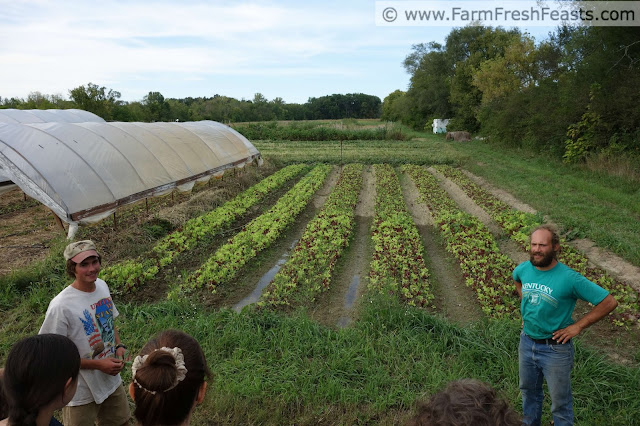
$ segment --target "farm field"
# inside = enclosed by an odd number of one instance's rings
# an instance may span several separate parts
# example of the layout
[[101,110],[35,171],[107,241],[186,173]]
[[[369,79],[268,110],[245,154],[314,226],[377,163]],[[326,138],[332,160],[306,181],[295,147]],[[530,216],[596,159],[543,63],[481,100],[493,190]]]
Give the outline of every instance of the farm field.
[[[111,219],[81,230],[79,238],[93,238],[103,256],[103,273],[121,314],[115,324],[133,354],[157,331],[177,327],[195,336],[203,346],[213,375],[204,404],[196,410],[192,424],[400,424],[410,417],[417,399],[426,398],[456,378],[472,377],[492,383],[520,412],[517,365],[519,330],[518,301],[511,282],[511,269],[527,258],[525,238],[529,227],[546,219],[556,222],[565,234],[562,260],[609,289],[621,304],[611,317],[586,330],[577,340],[573,377],[576,424],[640,425],[640,328],[640,275],[639,207],[637,186],[620,178],[599,176],[515,153],[493,151],[478,141],[462,146],[428,134],[417,134],[406,140],[340,141],[253,140],[265,158],[265,165],[227,174],[221,180],[196,188],[192,194],[178,194],[151,200],[148,214],[144,203],[119,212],[116,230]],[[50,299],[69,282],[63,271],[64,236],[43,207],[26,201],[18,190],[2,200],[0,238],[2,268],[0,278],[0,359],[4,360],[11,345],[21,337],[37,332]],[[35,261],[27,262],[17,253],[26,253]],[[600,251],[588,247],[587,239],[595,242]],[[578,305],[578,316],[590,307]],[[130,381],[130,370],[122,378]]]

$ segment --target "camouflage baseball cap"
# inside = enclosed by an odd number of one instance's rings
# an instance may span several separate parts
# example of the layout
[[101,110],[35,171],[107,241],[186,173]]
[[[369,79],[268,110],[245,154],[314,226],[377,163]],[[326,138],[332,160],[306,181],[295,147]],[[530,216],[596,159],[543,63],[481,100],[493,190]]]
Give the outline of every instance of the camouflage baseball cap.
[[85,259],[92,256],[99,256],[94,243],[90,240],[82,240],[70,244],[65,248],[64,253],[65,260],[71,260],[76,263],[81,263]]

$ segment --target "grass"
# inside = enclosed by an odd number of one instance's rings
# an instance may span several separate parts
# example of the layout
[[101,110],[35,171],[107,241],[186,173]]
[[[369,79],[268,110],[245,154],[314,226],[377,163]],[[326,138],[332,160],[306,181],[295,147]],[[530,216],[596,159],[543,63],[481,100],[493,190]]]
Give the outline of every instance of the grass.
[[[200,305],[185,301],[138,305],[116,300],[120,315],[117,326],[131,353],[135,355],[152,335],[167,328],[179,328],[194,336],[202,346],[213,374],[205,403],[197,408],[192,424],[399,424],[411,416],[415,402],[436,392],[452,380],[475,377],[492,385],[519,410],[517,359],[519,324],[513,321],[481,321],[462,328],[417,308],[410,308],[384,296],[377,296],[363,303],[360,319],[353,327],[337,330],[317,324],[302,310],[290,315],[261,310],[246,310],[239,314],[227,309],[211,311]],[[614,365],[601,354],[581,345],[578,340],[573,378],[576,421],[585,424],[633,425],[640,410],[640,401],[635,390],[640,379],[640,368]],[[18,337],[36,333],[51,295],[60,289],[59,285],[50,284],[32,288],[16,309],[3,313],[0,352],[2,360]],[[122,372],[125,383],[130,382],[130,370]],[[550,421],[548,402],[544,422]]]
[[438,140],[431,140],[427,142],[420,140],[398,141],[367,140],[347,141],[312,141],[254,140],[253,143],[266,158],[288,164],[302,162],[311,160],[339,164],[359,162],[371,164],[380,163],[386,163],[395,165],[408,163],[421,164],[458,164],[465,158],[450,145]]
[[[333,330],[311,321],[303,311],[290,317],[267,311],[246,311],[239,315],[229,310],[205,312],[195,304],[165,302],[152,306],[119,305],[122,317],[118,320],[121,335],[125,335],[132,353],[137,352],[151,335],[166,328],[180,328],[193,335],[202,345],[213,374],[206,403],[196,411],[195,424],[285,424],[322,423],[322,418],[332,417],[330,424],[394,423],[393,419],[384,419],[384,413],[394,413],[394,419],[410,417],[416,399],[427,397],[445,386],[449,381],[465,377],[472,377],[488,382],[508,398],[515,407],[519,407],[517,377],[517,352],[519,325],[514,322],[482,322],[462,329],[415,308],[407,308],[387,298],[377,298],[368,303],[359,322],[351,329]],[[631,424],[640,409],[640,401],[632,391],[640,379],[640,370],[611,365],[595,352],[579,346],[573,377],[576,419],[595,424]],[[128,371],[124,375],[125,383],[131,379]]]

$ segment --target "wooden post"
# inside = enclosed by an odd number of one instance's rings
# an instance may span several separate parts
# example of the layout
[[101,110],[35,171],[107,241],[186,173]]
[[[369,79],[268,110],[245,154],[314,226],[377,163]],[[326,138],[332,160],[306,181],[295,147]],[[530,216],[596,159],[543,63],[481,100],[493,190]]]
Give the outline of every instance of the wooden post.
[[117,221],[116,212],[115,210],[113,214],[114,230],[117,231]]
[[54,219],[59,226],[60,226],[64,233],[66,230],[62,221],[58,215],[53,212],[53,210],[49,209],[53,215]]
[[341,159],[340,164],[342,167],[343,163],[343,140],[340,141],[341,155]]
[[149,198],[145,198],[145,203],[147,216],[149,214],[148,199]]

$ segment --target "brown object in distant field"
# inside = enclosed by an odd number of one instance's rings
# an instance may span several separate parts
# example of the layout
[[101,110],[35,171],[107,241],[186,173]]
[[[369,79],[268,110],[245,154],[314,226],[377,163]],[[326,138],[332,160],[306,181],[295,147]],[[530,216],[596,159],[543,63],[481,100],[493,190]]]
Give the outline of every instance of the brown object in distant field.
[[471,141],[471,135],[469,132],[465,131],[456,131],[452,132],[447,132],[446,135],[446,140],[461,141],[459,142]]

